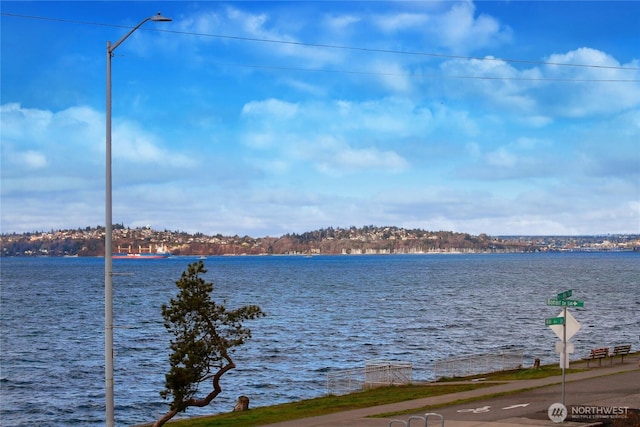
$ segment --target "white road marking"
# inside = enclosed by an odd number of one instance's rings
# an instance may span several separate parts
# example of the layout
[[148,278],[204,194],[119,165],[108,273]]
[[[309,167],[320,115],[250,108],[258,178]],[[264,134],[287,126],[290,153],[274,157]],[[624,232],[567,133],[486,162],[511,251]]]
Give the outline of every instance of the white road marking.
[[512,409],[520,407],[526,407],[530,404],[528,403],[525,403],[521,404],[517,404],[502,408],[503,409],[505,410]]
[[489,412],[491,407],[489,406],[483,406],[485,407],[466,409],[459,410],[456,412],[461,413],[468,413],[470,412],[475,414],[480,413]]

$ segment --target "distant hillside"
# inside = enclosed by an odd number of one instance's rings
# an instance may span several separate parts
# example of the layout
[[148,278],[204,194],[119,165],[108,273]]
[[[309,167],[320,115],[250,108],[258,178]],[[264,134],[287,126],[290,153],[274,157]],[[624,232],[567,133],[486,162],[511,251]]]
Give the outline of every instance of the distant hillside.
[[[325,228],[300,234],[293,233],[278,237],[263,237],[259,238],[232,236],[193,234],[177,231],[158,231],[147,227],[133,229],[116,224],[113,228],[113,249],[117,252],[154,252],[158,250],[167,251],[174,255],[268,255],[365,254],[405,254],[461,252],[466,253],[508,253],[548,251],[605,251],[638,250],[640,246],[640,235],[576,236],[521,236],[493,237],[483,234],[477,236],[449,231],[430,231],[389,226],[382,227],[370,226],[343,228]],[[15,234],[3,234],[0,241],[0,256],[104,256],[104,227],[87,227],[83,229]]]

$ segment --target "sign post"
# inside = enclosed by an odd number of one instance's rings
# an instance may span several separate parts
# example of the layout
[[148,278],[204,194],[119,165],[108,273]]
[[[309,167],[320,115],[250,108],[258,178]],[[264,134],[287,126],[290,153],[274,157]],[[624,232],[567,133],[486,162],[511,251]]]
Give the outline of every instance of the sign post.
[[[565,399],[566,370],[567,365],[568,367],[567,350],[567,327],[566,320],[563,324],[563,339],[562,374],[562,404],[566,406]],[[564,318],[567,319],[567,309],[565,305],[563,309]]]
[[580,325],[567,310],[568,307],[584,307],[584,301],[567,299],[572,296],[572,290],[568,290],[557,294],[557,298],[550,298],[546,300],[546,305],[551,306],[557,306],[562,307],[562,312],[556,317],[545,319],[545,325],[549,326],[562,341],[560,346],[555,346],[560,355],[560,366],[562,369],[562,404],[565,405],[565,394],[566,374],[565,370],[569,365],[567,353],[573,353],[573,343],[570,347],[567,341],[580,329]]

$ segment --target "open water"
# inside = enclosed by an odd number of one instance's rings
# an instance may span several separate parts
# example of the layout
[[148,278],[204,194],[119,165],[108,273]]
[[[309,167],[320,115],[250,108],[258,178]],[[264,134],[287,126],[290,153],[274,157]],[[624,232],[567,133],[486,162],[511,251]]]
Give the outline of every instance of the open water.
[[[544,363],[557,363],[556,337],[543,320],[558,315],[560,308],[546,306],[546,299],[572,288],[572,299],[584,300],[584,309],[570,309],[582,327],[572,340],[577,348],[571,359],[585,357],[591,348],[627,343],[640,348],[640,253],[570,253],[491,255],[410,255],[282,257],[211,257],[205,261],[207,280],[214,282],[214,299],[230,308],[257,303],[268,316],[248,323],[254,337],[235,353],[236,368],[222,378],[223,393],[206,409],[188,409],[186,416],[230,411],[241,393],[250,397],[252,408],[325,395],[327,374],[334,369],[361,368],[372,359],[413,362],[413,381],[434,380],[433,364],[436,359],[524,346],[526,367],[537,357]],[[102,258],[2,258],[0,296],[0,426],[95,426],[104,425],[104,279]],[[114,288],[116,424],[122,426],[154,421],[168,410],[167,403],[159,396],[168,366],[168,342],[159,307],[177,293],[175,282],[194,258],[178,257],[162,260],[114,260]]]

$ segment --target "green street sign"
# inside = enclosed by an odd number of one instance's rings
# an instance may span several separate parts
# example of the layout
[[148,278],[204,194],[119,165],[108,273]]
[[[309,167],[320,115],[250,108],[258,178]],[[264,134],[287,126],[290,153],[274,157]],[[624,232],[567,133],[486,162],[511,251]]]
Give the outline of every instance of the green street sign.
[[564,323],[564,317],[555,317],[553,318],[546,318],[545,321],[545,325],[549,326],[552,325],[563,325]]
[[584,301],[576,300],[569,300],[547,299],[546,304],[546,305],[551,306],[573,307],[584,307]]
[[571,296],[572,294],[572,290],[570,290],[557,294],[557,299],[560,300],[564,300]]

